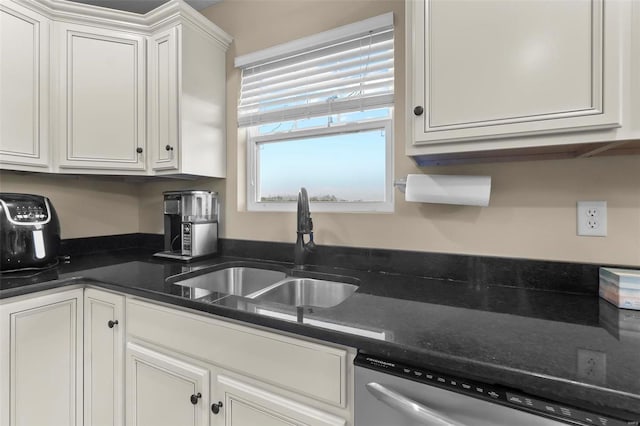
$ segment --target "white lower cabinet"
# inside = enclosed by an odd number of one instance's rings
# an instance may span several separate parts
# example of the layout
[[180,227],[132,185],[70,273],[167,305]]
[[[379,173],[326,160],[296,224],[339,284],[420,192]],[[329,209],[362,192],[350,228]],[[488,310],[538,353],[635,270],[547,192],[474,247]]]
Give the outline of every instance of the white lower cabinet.
[[219,319],[210,315],[190,312],[93,288],[50,291],[0,300],[0,425],[5,426],[210,426],[353,426],[353,349],[313,342]]
[[128,341],[126,350],[127,376],[126,405],[127,425],[132,426],[278,426],[295,425],[304,426],[347,426],[345,419],[291,399],[275,392],[264,383],[262,387],[250,378],[243,378],[234,373],[189,357],[174,351],[136,341]]
[[120,426],[124,424],[124,345],[125,339],[124,325],[124,296],[89,288],[85,290],[84,303],[84,426]]
[[67,426],[79,426],[83,424],[82,400],[83,346],[83,289],[78,289],[8,301],[0,305],[0,424],[4,426],[40,426],[44,425]]
[[301,425],[318,426],[343,426],[347,424],[345,419],[324,412],[276,394],[242,382],[234,378],[219,374],[212,393],[220,396],[220,400],[212,403],[212,414],[216,410],[215,403],[219,410],[219,414],[212,424],[216,426],[286,426]]
[[132,426],[208,426],[209,376],[209,371],[196,365],[160,352],[148,348],[135,343],[129,342],[127,346],[127,425]]
[[[127,299],[127,425],[134,426],[172,424],[191,425],[209,424],[213,426],[273,426],[296,425],[319,426],[353,425],[353,375],[352,362],[356,351],[304,340],[217,319],[206,315],[188,312],[134,299]],[[202,393],[196,404],[190,407],[189,400],[191,395]],[[166,409],[181,417],[172,419],[170,413],[162,414],[155,411]],[[204,392],[210,377],[210,393]],[[161,423],[171,418],[171,423]]]

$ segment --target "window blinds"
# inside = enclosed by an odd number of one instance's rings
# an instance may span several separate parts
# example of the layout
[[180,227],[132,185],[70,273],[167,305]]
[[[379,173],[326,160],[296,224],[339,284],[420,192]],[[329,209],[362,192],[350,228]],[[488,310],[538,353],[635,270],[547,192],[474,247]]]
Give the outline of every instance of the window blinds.
[[[265,51],[246,56],[259,57],[257,61],[250,62],[246,57],[236,58],[236,65],[246,63],[242,68],[241,90],[238,112],[238,126],[251,126],[388,106],[392,106],[394,101],[394,38],[391,13],[370,20],[337,29],[312,37],[313,41],[307,42],[303,39],[290,44],[296,46],[296,52],[286,52],[286,44],[284,49],[277,47],[269,50],[274,54]],[[307,44],[306,48],[300,48],[300,44]]]

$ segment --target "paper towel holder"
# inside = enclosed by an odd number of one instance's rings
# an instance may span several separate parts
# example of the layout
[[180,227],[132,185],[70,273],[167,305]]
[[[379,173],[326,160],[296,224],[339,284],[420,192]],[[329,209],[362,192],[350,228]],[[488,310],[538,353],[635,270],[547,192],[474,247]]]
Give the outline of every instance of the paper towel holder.
[[393,186],[397,189],[402,193],[405,193],[406,187],[406,178],[398,178],[393,181]]
[[406,201],[413,202],[475,206],[485,207],[489,205],[491,189],[491,176],[444,175],[432,174],[410,174],[405,178],[398,178],[393,181],[394,187],[404,194]]

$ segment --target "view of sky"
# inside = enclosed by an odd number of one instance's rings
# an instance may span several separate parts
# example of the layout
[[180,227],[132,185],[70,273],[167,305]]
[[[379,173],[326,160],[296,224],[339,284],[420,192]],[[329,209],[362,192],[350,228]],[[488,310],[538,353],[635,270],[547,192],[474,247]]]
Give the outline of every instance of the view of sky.
[[385,129],[377,129],[345,134],[330,135],[305,139],[297,139],[261,144],[259,148],[259,179],[261,183],[259,198],[292,195],[296,197],[300,187],[306,187],[310,197],[323,197],[331,194],[341,201],[383,201],[385,188]]

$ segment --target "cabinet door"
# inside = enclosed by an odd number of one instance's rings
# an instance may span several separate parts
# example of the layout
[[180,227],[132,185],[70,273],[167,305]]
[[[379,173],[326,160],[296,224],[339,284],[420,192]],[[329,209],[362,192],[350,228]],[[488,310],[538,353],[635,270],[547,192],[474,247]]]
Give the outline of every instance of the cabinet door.
[[135,34],[64,23],[56,23],[55,32],[58,39],[59,77],[59,115],[56,119],[59,139],[58,143],[60,167],[71,168],[143,170],[145,166],[145,76],[145,42],[142,36]]
[[409,99],[413,100],[408,113],[415,144],[424,144],[620,127],[620,24],[619,7],[614,0],[568,0],[546,1],[528,0],[513,2],[500,0],[460,1],[412,0],[407,3],[407,18],[414,28],[408,34]]
[[88,288],[85,292],[84,307],[84,348],[84,426],[115,426],[124,424],[124,307],[124,297],[110,293]]
[[209,374],[208,370],[160,352],[129,342],[127,346],[127,373],[126,384],[127,400],[126,405],[127,425],[132,426],[207,426],[209,421]]
[[179,91],[179,55],[180,27],[175,27],[152,36],[149,41],[148,60],[149,90],[149,142],[152,152],[152,169],[157,170],[171,170],[179,168],[177,160],[179,145],[178,113]]
[[127,334],[131,336],[188,354],[196,354],[199,358],[228,370],[240,372],[244,375],[334,406],[345,408],[348,403],[348,384],[352,379],[348,372],[351,356],[346,350],[284,336],[250,327],[242,326],[137,300],[127,301]]
[[49,20],[36,13],[14,3],[3,0],[0,4],[0,160],[1,168],[14,169],[39,170],[32,167],[46,169],[49,164],[48,145],[49,41]]
[[0,347],[0,424],[10,426],[38,426],[45,425],[68,426],[82,425],[82,290],[73,290],[60,293],[34,297],[0,306],[0,337],[2,341]]
[[343,426],[347,424],[345,420],[256,387],[223,375],[219,375],[212,394],[220,397],[218,399],[214,398],[212,403],[222,405],[218,414],[214,414],[214,426],[299,426],[303,425],[310,426]]

